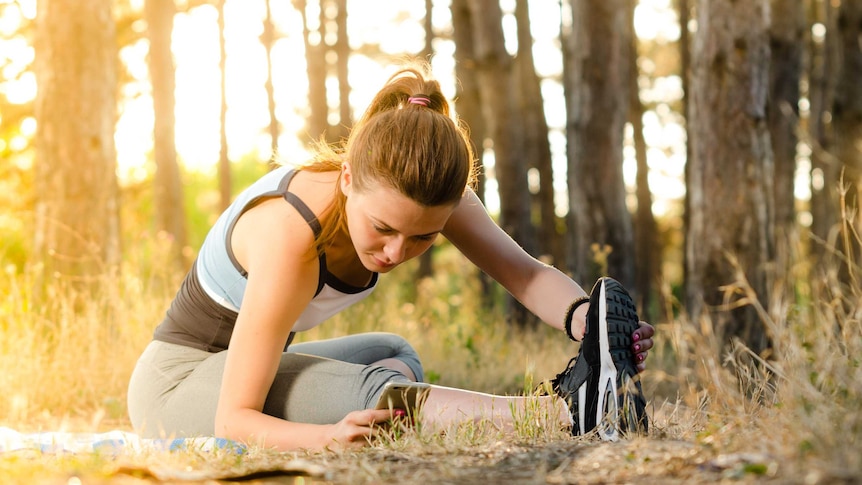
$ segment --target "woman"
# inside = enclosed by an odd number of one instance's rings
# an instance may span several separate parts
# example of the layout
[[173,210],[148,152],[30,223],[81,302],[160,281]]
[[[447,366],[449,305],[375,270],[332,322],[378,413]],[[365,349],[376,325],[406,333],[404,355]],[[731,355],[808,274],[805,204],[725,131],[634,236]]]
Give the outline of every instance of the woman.
[[[582,342],[580,355],[554,380],[555,395],[540,398],[578,435],[600,425],[603,414],[629,398],[637,402],[637,415],[621,426],[612,420],[606,438],[615,439],[617,428],[635,430],[647,427],[640,387],[604,404],[604,389],[634,382],[652,343],[653,327],[638,320],[626,291],[613,280],[600,280],[589,299],[582,288],[563,274],[529,256],[493,223],[471,187],[474,160],[464,129],[450,117],[449,106],[436,81],[427,79],[423,69],[409,68],[396,73],[379,92],[350,135],[342,154],[323,147],[311,164],[295,170],[284,166],[266,175],[243,192],[214,225],[162,323],[135,368],[129,387],[129,414],[136,431],[146,436],[212,435],[289,450],[337,447],[366,443],[376,424],[390,420],[390,411],[372,409],[385,383],[392,381],[421,381],[424,375],[417,354],[404,339],[391,334],[375,333],[290,345],[295,332],[307,330],[370,293],[380,275],[426,251],[440,233],[544,321]],[[526,398],[495,396],[433,385],[421,411],[424,424],[442,426],[459,419],[491,419],[503,426],[512,425],[512,410],[524,405]]]

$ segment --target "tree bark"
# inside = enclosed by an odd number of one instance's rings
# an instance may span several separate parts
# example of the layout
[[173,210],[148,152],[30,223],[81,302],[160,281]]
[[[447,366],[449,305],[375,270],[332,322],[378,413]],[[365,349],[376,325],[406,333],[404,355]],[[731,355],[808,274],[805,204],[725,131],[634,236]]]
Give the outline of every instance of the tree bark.
[[[467,124],[474,153],[480,164],[478,168],[476,194],[484,202],[486,176],[484,168],[481,164],[484,148],[484,144],[488,131],[482,114],[480,89],[478,81],[477,64],[475,53],[472,26],[472,20],[468,0],[452,0],[450,7],[453,27],[455,69],[458,80],[456,86],[455,107],[459,117]],[[484,273],[480,271],[479,276],[483,304],[487,309],[493,305],[493,281]]]
[[563,236],[557,230],[557,220],[555,208],[555,195],[548,125],[544,110],[544,102],[541,91],[541,81],[536,73],[532,50],[533,46],[528,0],[517,0],[515,10],[517,24],[518,50],[514,63],[517,96],[524,134],[524,148],[527,166],[538,175],[538,190],[532,194],[532,211],[531,218],[533,225],[538,227],[538,254],[555,266],[565,267]]
[[[812,216],[811,232],[818,241],[814,243],[819,247],[823,240],[834,247],[836,243],[837,231],[840,213],[838,187],[840,175],[840,163],[831,153],[832,148],[831,111],[834,102],[840,66],[840,46],[837,33],[837,8],[830,2],[815,2],[813,6],[812,23],[822,23],[825,27],[825,35],[822,40],[812,36],[809,85],[810,112],[808,126],[808,131],[812,148],[811,167],[811,195],[810,208]],[[811,252],[820,268],[831,267],[832,256],[829,251],[816,248]]]
[[655,302],[655,287],[659,280],[659,251],[657,245],[657,229],[652,207],[653,199],[649,184],[649,169],[647,157],[647,146],[643,131],[643,121],[644,107],[640,97],[638,83],[638,39],[633,35],[631,41],[631,54],[630,58],[632,73],[630,77],[630,111],[629,116],[632,127],[637,169],[636,186],[637,208],[634,226],[636,273],[636,291],[639,296],[637,303],[639,308],[639,316],[646,321],[655,321],[656,313],[653,309]]
[[277,155],[280,128],[276,112],[275,95],[274,97],[272,50],[276,38],[274,25],[272,19],[270,0],[264,0],[266,12],[263,22],[263,31],[261,37],[261,42],[264,47],[266,54],[267,77],[265,83],[265,88],[267,96],[267,102],[269,117],[269,133],[271,140],[271,148],[270,161],[274,161]]
[[[677,0],[679,13],[680,31],[679,47],[680,55],[680,74],[683,93],[681,101],[681,107],[685,124],[686,139],[685,143],[686,163],[684,169],[684,179],[686,188],[691,185],[690,165],[693,158],[691,148],[688,117],[690,112],[691,64],[691,34],[688,27],[691,19],[692,6],[689,0]],[[691,212],[691,197],[687,189],[683,202],[683,228],[688,228],[690,224],[689,219]],[[690,279],[686,273],[689,267],[686,250],[682,251],[683,281]],[[683,247],[687,244],[687,230],[685,230]]]
[[858,288],[860,276],[857,269],[860,261],[860,242],[854,232],[862,228],[862,215],[860,215],[860,192],[862,192],[862,40],[862,0],[843,0],[840,5],[837,21],[837,31],[841,60],[832,113],[832,119],[834,134],[834,154],[844,170],[840,182],[844,194],[841,209],[841,217],[842,229],[839,247],[845,258],[841,268],[841,280]]
[[[425,41],[422,52],[420,54],[420,58],[430,61],[433,54],[433,41],[435,36],[433,28],[432,16],[433,0],[425,0],[424,4],[425,10],[425,16],[423,24],[425,37]],[[433,266],[434,244],[418,258],[418,267],[416,273],[417,280],[433,276]]]
[[226,0],[219,0],[218,5],[218,21],[220,56],[219,67],[221,76],[220,103],[220,146],[218,167],[219,181],[220,209],[225,210],[230,204],[232,196],[231,191],[232,182],[231,171],[228,149],[226,126],[227,105],[226,94],[226,57],[225,32],[225,6]]
[[747,305],[732,309],[741,295],[721,289],[739,282],[728,256],[735,258],[745,277],[762,302],[769,302],[771,285],[768,266],[774,261],[773,161],[766,118],[766,104],[769,85],[769,60],[768,25],[770,14],[768,0],[741,2],[730,0],[702,0],[697,4],[698,30],[694,37],[689,124],[689,131],[693,157],[690,163],[690,213],[686,245],[687,260],[686,303],[695,321],[708,313],[719,337],[737,337],[758,354],[770,346],[763,324],[752,305]]
[[318,28],[314,31],[309,20],[306,0],[295,0],[294,4],[301,14],[303,19],[303,34],[308,82],[309,111],[307,117],[307,132],[310,139],[316,141],[326,136],[328,129],[328,106],[326,94],[326,82],[327,72],[325,55],[326,51],[324,26],[326,21],[323,11],[322,0],[318,3],[320,8]]
[[770,30],[771,65],[770,70],[770,87],[768,109],[769,130],[775,162],[775,215],[776,233],[780,235],[777,241],[794,241],[796,237],[796,201],[794,190],[799,120],[800,81],[802,72],[802,55],[806,25],[804,7],[803,3],[798,0],[772,0],[772,12],[781,12],[780,15],[773,15]]
[[591,281],[603,274],[610,274],[632,291],[635,284],[635,259],[632,220],[626,204],[626,191],[622,171],[623,129],[628,119],[632,25],[633,5],[629,0],[571,0],[572,26],[564,39],[565,63],[564,79],[568,117],[567,127],[570,248],[573,272],[580,281]]
[[177,160],[175,138],[175,70],[171,46],[171,39],[173,28],[173,19],[176,12],[174,0],[147,0],[145,6],[149,47],[148,63],[152,88],[154,119],[154,157],[156,168],[154,193],[157,231],[164,231],[172,240],[171,255],[172,262],[176,270],[184,270],[187,264],[182,252],[187,243],[186,224],[181,176]]
[[337,30],[337,36],[334,43],[333,50],[336,55],[335,69],[339,88],[339,122],[338,126],[331,127],[331,141],[337,141],[348,136],[350,126],[353,124],[352,113],[349,97],[351,91],[348,74],[348,66],[350,51],[347,23],[347,0],[336,0],[336,15],[335,22]]
[[118,55],[110,0],[40,0],[37,5],[35,48],[35,74],[39,86],[35,106],[38,127],[35,139],[35,177],[36,203],[35,254],[44,267],[44,275],[50,278],[63,278],[83,288],[116,267],[120,260],[118,191],[114,134],[117,115],[117,77]]
[[[486,124],[492,136],[495,165],[495,179],[498,183],[500,198],[500,226],[530,254],[535,254],[535,237],[530,218],[530,203],[522,132],[518,128],[519,115],[514,97],[504,94],[514,92],[515,86],[512,59],[505,48],[502,26],[502,12],[498,0],[470,0],[469,4],[473,29],[473,44],[483,111]],[[512,321],[519,325],[529,325],[534,318],[522,305],[509,298],[507,307]]]

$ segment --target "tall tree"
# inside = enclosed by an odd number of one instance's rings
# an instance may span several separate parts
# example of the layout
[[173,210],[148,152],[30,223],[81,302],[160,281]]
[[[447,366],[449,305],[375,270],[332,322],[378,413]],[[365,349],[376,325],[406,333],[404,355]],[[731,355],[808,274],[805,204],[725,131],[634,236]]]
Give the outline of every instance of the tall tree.
[[[481,90],[478,79],[478,63],[475,50],[472,26],[473,21],[468,0],[452,0],[450,8],[453,26],[453,37],[455,45],[454,55],[456,76],[458,81],[456,87],[455,105],[458,115],[468,125],[470,138],[476,156],[481,161],[484,150],[484,141],[488,135],[488,131],[482,111],[481,98]],[[480,167],[478,175],[478,186],[476,190],[479,198],[484,201],[485,181],[486,177],[484,167]]]
[[[834,152],[843,169],[844,204],[842,208],[843,222],[849,226],[857,228],[861,227],[862,217],[860,204],[862,188],[862,0],[843,0],[840,4],[837,21],[840,61],[840,67],[832,110],[832,121],[834,133]],[[843,279],[858,287],[860,275],[852,267],[858,267],[860,260],[860,246],[851,230],[847,227],[842,234],[840,247],[848,261],[842,267]]]
[[[453,29],[455,69],[457,80],[455,102],[455,107],[459,117],[464,121],[469,128],[469,134],[475,155],[481,163],[484,150],[484,142],[488,132],[482,112],[481,103],[481,91],[478,80],[476,55],[474,45],[472,25],[472,17],[468,0],[452,0],[450,7]],[[493,301],[492,294],[493,283],[487,275],[480,272],[479,278],[482,291],[483,303],[490,307]],[[476,192],[479,198],[484,201],[486,178],[484,167],[480,165],[477,175],[477,183]]]
[[733,306],[741,296],[722,290],[738,281],[727,255],[734,257],[749,283],[763,301],[769,301],[771,286],[767,267],[774,261],[773,163],[766,114],[766,101],[769,85],[769,0],[700,0],[697,6],[698,29],[694,37],[689,124],[689,136],[693,157],[688,161],[690,173],[689,185],[690,211],[686,242],[686,304],[695,320],[708,313],[718,334],[728,338],[736,336],[757,353],[769,347],[769,339],[753,305]]
[[515,81],[516,88],[515,93],[522,122],[521,126],[524,132],[524,153],[527,165],[538,177],[538,186],[532,198],[532,220],[538,228],[538,253],[558,267],[565,267],[563,239],[557,228],[557,220],[555,208],[555,196],[548,124],[545,116],[540,77],[536,73],[533,55],[533,43],[528,0],[516,0],[515,15],[517,26],[518,50],[514,61]]
[[221,89],[220,90],[220,121],[219,125],[220,141],[220,146],[218,167],[219,181],[220,207],[223,210],[227,208],[231,201],[231,191],[232,181],[228,147],[226,124],[227,112],[227,103],[226,83],[227,72],[226,65],[227,57],[226,50],[225,29],[226,17],[225,12],[226,0],[218,0],[218,23],[220,56],[219,64]]
[[[318,140],[322,137],[331,144],[347,136],[352,122],[352,113],[349,101],[350,87],[348,80],[348,64],[350,51],[347,23],[347,0],[320,0],[310,4],[305,0],[294,0],[294,6],[302,13],[304,27],[303,32],[309,89],[309,112],[307,118],[308,134],[311,139]],[[333,71],[338,83],[339,96],[338,123],[330,123],[330,107],[328,103],[326,81]],[[317,13],[317,19],[313,20],[308,14]]]
[[[419,57],[426,60],[430,60],[434,52],[433,43],[435,36],[432,19],[432,14],[433,4],[432,0],[425,0],[424,4],[425,8],[425,15],[423,24],[425,37],[425,43]],[[430,277],[433,273],[433,261],[434,247],[433,245],[418,258],[418,268],[416,272],[416,278],[419,279]]]
[[72,276],[74,281],[84,281],[104,273],[118,263],[120,258],[118,196],[114,134],[117,115],[116,95],[118,55],[110,0],[40,0],[37,4],[35,47],[35,72],[39,87],[35,107],[37,121],[35,173],[36,205],[35,247],[37,256],[44,265],[46,275]]
[[326,19],[321,0],[316,3],[318,16],[316,20],[310,17],[309,13],[314,13],[314,9],[309,7],[307,0],[294,0],[294,6],[301,14],[303,21],[303,34],[308,85],[309,112],[307,118],[307,132],[310,139],[317,140],[326,135],[328,130],[328,107],[326,91],[326,79],[327,75],[326,60],[325,27]]
[[798,142],[800,86],[805,29],[806,31],[804,3],[797,0],[771,0],[772,12],[781,12],[781,15],[773,15],[769,31],[771,52],[770,83],[768,110],[768,123],[775,163],[775,215],[776,233],[783,235],[777,239],[786,241],[795,239],[796,216],[794,187],[797,147]]
[[272,18],[270,0],[264,0],[265,6],[265,16],[263,20],[263,28],[261,36],[261,42],[264,47],[266,54],[266,58],[267,74],[265,84],[265,88],[267,95],[269,119],[269,132],[271,143],[271,153],[270,157],[273,161],[277,155],[279,132],[280,134],[279,124],[276,113],[276,109],[273,79],[273,72],[272,51],[275,41],[275,29]]
[[349,58],[351,52],[349,43],[347,11],[347,0],[335,0],[335,18],[336,36],[331,50],[335,55],[335,69],[339,92],[339,104],[338,108],[339,118],[339,123],[331,128],[333,141],[346,138],[352,125],[352,111],[349,98],[351,89],[349,84],[348,69]]
[[175,70],[171,46],[171,39],[173,28],[173,19],[176,12],[174,0],[147,0],[145,4],[145,16],[147,23],[147,37],[149,41],[148,66],[151,80],[154,115],[154,157],[156,168],[154,188],[157,230],[166,232],[172,240],[171,256],[176,269],[183,269],[185,265],[183,250],[187,241],[182,182],[176,154],[175,135]]
[[[685,143],[686,163],[684,169],[684,177],[685,185],[689,187],[691,177],[689,161],[693,159],[688,132],[689,128],[688,118],[690,101],[691,67],[691,33],[689,29],[691,18],[692,6],[690,0],[676,0],[678,9],[680,32],[679,44],[680,60],[680,74],[683,93],[681,103],[682,117],[685,123],[686,137]],[[687,190],[683,202],[683,227],[687,228],[689,224],[689,216],[691,212],[690,195]],[[683,249],[682,268],[688,267],[687,254]]]
[[[810,183],[811,189],[810,209],[812,216],[811,233],[821,241],[829,241],[833,245],[839,218],[839,200],[838,187],[840,175],[840,164],[831,153],[832,147],[831,112],[835,96],[840,67],[840,46],[837,25],[837,7],[830,2],[812,2],[811,23],[823,27],[823,35],[812,35],[810,49],[809,87],[810,111],[808,123],[808,134],[812,150]],[[829,251],[814,250],[811,255],[822,263],[826,263],[832,259]],[[817,264],[820,268],[834,267],[830,264]]]
[[636,287],[639,298],[640,317],[648,321],[654,321],[656,316],[653,310],[654,290],[660,278],[658,261],[659,257],[656,222],[652,209],[653,199],[649,184],[649,169],[647,157],[647,146],[643,130],[644,107],[640,97],[638,81],[638,38],[633,35],[631,41],[631,54],[630,58],[632,74],[630,78],[630,107],[629,118],[632,128],[637,167],[636,186],[637,209],[634,224],[636,276]]
[[564,33],[564,81],[567,111],[568,172],[570,240],[569,248],[573,272],[580,281],[590,281],[605,271],[631,289],[635,286],[634,241],[631,215],[626,206],[626,190],[622,172],[624,127],[628,120],[630,80],[633,5],[631,0],[570,0],[571,28]]
[[[477,69],[477,76],[485,122],[493,144],[495,179],[498,183],[500,199],[500,212],[499,223],[504,230],[529,253],[535,254],[535,236],[530,216],[530,200],[527,182],[526,160],[518,107],[513,96],[503,95],[515,91],[513,60],[506,50],[502,23],[503,15],[499,2],[495,0],[469,0],[473,37],[473,46]],[[512,321],[520,325],[528,325],[534,318],[518,303],[510,298],[508,305]]]

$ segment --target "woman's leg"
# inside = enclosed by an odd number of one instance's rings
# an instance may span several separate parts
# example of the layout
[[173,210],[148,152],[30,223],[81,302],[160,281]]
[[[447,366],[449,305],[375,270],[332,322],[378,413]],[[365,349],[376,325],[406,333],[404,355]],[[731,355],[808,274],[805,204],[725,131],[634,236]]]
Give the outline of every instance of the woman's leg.
[[472,421],[489,420],[502,430],[511,431],[516,417],[525,415],[529,411],[534,411],[537,401],[539,407],[538,411],[552,419],[556,419],[561,427],[569,426],[572,422],[566,403],[556,395],[532,397],[495,395],[454,388],[432,385],[422,408],[421,415],[423,424],[437,430],[443,429],[454,424]]
[[364,333],[329,339],[292,344],[288,349],[289,353],[307,354],[362,365],[378,365],[399,371],[413,381],[422,381],[424,377],[418,354],[404,338],[395,334],[379,332]]
[[[214,433],[215,416],[227,352],[209,353],[183,346],[156,341],[151,343],[138,362],[129,385],[129,414],[136,431],[145,437],[161,437],[208,436]],[[263,410],[267,414],[292,421],[319,424],[334,423],[342,419],[349,412],[373,407],[386,382],[409,380],[401,373],[385,367],[357,364],[304,354],[284,353]]]
[[[144,353],[136,366],[129,388],[129,414],[136,431],[145,437],[175,437],[212,435],[226,352],[212,354],[183,346],[153,341]],[[337,422],[349,412],[373,407],[386,382],[408,380],[401,373],[381,366],[357,364],[303,354],[285,353],[264,407],[264,413],[292,421],[323,424]],[[448,426],[466,421],[489,420],[504,429],[511,429],[515,416],[524,414],[537,398],[531,397],[499,396],[433,385],[422,410],[422,420],[432,429],[444,429]],[[571,424],[566,404],[556,396],[538,397],[541,406],[545,406],[549,416],[557,416],[561,425]],[[317,350],[332,351],[338,347],[323,345]]]
[[[197,410],[188,409],[184,406],[178,406],[173,400],[177,390],[208,358],[218,355],[185,346],[158,341],[152,341],[139,358],[131,377],[128,390],[128,411],[131,422],[136,432],[147,438],[155,438],[173,436],[183,436],[175,423],[186,422],[190,429],[201,430],[207,426],[206,420],[208,416],[213,416],[220,383],[220,375],[210,377],[211,384],[215,389],[214,393],[207,392],[190,400],[187,406],[197,406]],[[208,424],[211,429],[214,425],[214,419]]]

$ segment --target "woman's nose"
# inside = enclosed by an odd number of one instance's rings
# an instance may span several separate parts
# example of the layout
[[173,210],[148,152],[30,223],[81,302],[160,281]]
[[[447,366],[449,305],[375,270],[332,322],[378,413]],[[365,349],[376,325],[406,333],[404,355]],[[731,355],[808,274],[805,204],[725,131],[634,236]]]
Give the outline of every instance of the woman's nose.
[[406,252],[406,243],[403,237],[391,238],[384,247],[384,252],[389,260],[389,262],[397,264],[403,262]]

